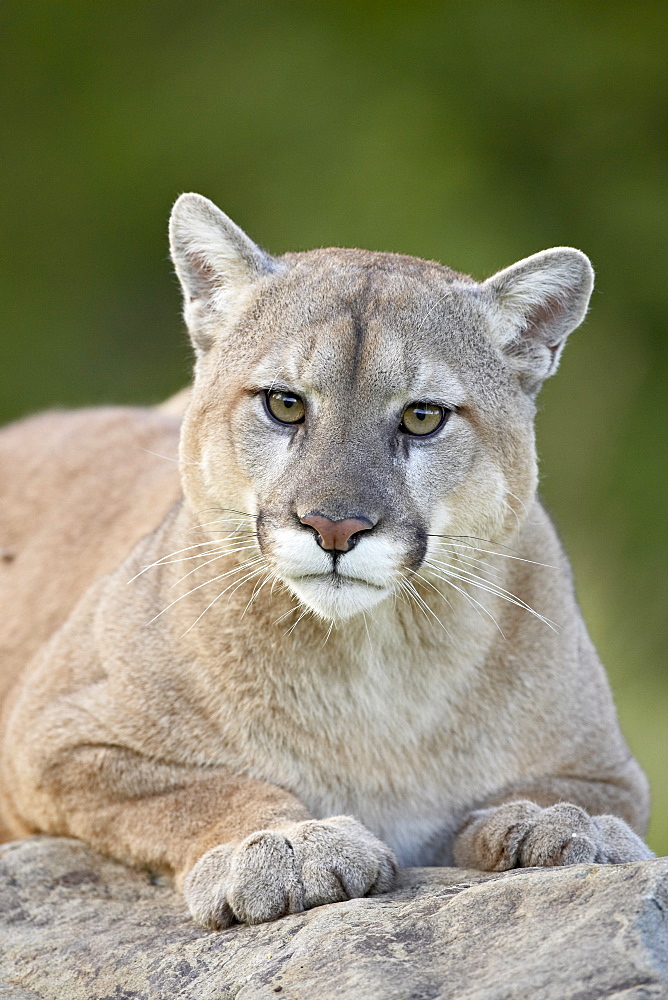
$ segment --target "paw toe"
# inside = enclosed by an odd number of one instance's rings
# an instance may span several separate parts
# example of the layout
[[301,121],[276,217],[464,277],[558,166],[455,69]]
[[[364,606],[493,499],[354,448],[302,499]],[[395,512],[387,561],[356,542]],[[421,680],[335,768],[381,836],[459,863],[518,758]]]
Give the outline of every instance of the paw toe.
[[391,851],[360,824],[348,817],[335,817],[328,821],[302,823],[290,836],[303,877],[307,907],[345,899],[362,897],[374,891],[381,892],[393,887],[396,877],[396,863]]
[[596,836],[592,821],[586,812],[579,807],[568,803],[560,803],[540,811],[522,846],[522,866],[527,867],[561,866],[577,863],[589,863],[594,861],[596,854]]
[[245,839],[234,854],[230,868],[227,899],[237,919],[241,922],[252,924],[274,920],[289,913],[301,912],[304,908],[304,890],[293,848],[285,837],[270,831],[261,831]]
[[615,864],[648,860],[654,857],[653,852],[625,821],[617,817],[609,815],[601,815],[593,818],[593,823],[597,833],[597,855],[595,860],[600,863],[610,863]]
[[396,859],[392,852],[386,849],[378,860],[378,865],[377,876],[368,891],[368,895],[376,895],[391,891],[396,887],[398,880],[399,867]]
[[210,930],[219,930],[228,927],[235,922],[235,916],[226,898],[226,885],[228,880],[232,848],[226,844],[211,850],[201,857],[185,878],[183,889],[184,896],[190,912],[196,923]]
[[201,925],[211,929],[227,927],[235,921],[251,924],[269,921],[316,906],[390,890],[396,882],[397,864],[392,851],[351,817],[336,817],[331,820],[294,823],[280,829],[256,831],[240,843],[219,846],[204,854],[185,878],[183,890],[192,916]]

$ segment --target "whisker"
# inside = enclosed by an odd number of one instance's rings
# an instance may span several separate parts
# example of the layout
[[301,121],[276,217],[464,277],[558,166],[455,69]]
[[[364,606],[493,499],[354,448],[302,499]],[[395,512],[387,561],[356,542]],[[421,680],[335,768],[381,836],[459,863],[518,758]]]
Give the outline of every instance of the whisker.
[[[557,569],[558,567],[550,564],[546,564],[507,553],[484,549],[470,544],[464,541],[457,541],[458,538],[465,538],[466,536],[459,536],[437,535],[430,535],[427,537],[435,537],[449,540],[455,539],[447,543],[454,547],[458,546],[467,548],[482,553],[496,556],[550,569]],[[480,539],[491,544],[501,544],[484,539]]]
[[374,656],[376,651],[374,651],[369,630],[365,611],[362,611],[362,615],[364,623],[365,629],[370,651]]
[[412,599],[409,594],[407,598],[406,594],[403,592],[403,588],[401,582],[399,582],[398,587],[396,587],[392,593],[396,609],[396,601],[399,600],[406,606],[410,608],[412,605]]
[[521,530],[521,523],[517,512],[514,507],[503,498],[501,498],[501,502],[506,508],[512,512],[516,519],[517,525],[517,531]]
[[434,630],[434,626],[424,606],[424,602],[420,602],[418,593],[413,586],[409,586],[408,581],[401,581],[399,587],[401,592],[400,596],[405,599],[409,608],[415,606],[421,613],[428,623],[431,629]]
[[441,572],[464,583],[467,583],[528,611],[554,631],[558,633],[558,626],[553,622],[538,612],[516,595],[494,583],[463,570],[458,573],[454,572],[449,564],[425,560],[425,565],[431,565],[435,572]]
[[434,590],[446,603],[451,610],[453,610],[452,604],[442,592],[437,588],[424,576],[420,572],[416,572],[415,576]]
[[170,590],[172,589],[192,574],[197,572],[202,568],[221,558],[253,548],[251,545],[245,545],[235,549],[229,550],[223,550],[219,552],[210,559],[192,569],[170,586]]
[[417,333],[423,328],[424,324],[433,311],[447,298],[453,293],[449,290],[442,295],[432,305],[423,316],[419,325],[417,328]]
[[288,628],[284,634],[286,636],[292,633],[303,618],[310,613],[313,614],[312,609],[306,607],[299,616],[293,624]]
[[245,569],[249,566],[262,561],[264,557],[260,556],[255,559],[247,561],[239,566],[222,574],[208,580],[198,585],[177,598],[145,624],[150,625],[155,621],[163,614],[177,603],[196,591],[215,582]]
[[193,528],[189,529],[189,533],[201,532],[213,535],[218,534],[222,532],[226,533],[223,538],[218,540],[245,538],[257,538],[256,532],[247,530],[237,529],[231,529],[227,527],[221,528],[203,527],[198,526]]
[[181,637],[182,639],[201,619],[212,606],[233,587],[232,595],[242,585],[254,576],[258,575],[263,571],[263,567],[258,567],[246,575],[239,581],[234,581],[230,584],[213,599],[183,634]]
[[169,457],[144,448],[138,448],[143,452],[152,456],[156,457],[179,464],[190,465],[201,468],[202,466],[200,462],[196,462],[181,460],[178,458]]
[[436,550],[437,554],[444,555],[456,559],[458,563],[465,563],[472,566],[481,566],[487,569],[488,572],[497,575],[501,574],[501,569],[494,566],[488,561],[484,560],[468,555],[463,555],[459,550],[455,549],[449,551],[445,551],[445,547],[442,543],[440,548]]
[[206,526],[223,523],[226,524],[246,525],[246,521],[240,517],[226,517],[222,518],[218,518],[207,522],[199,522],[194,528],[188,529],[191,531],[206,527]]
[[[472,543],[477,542],[483,542],[487,544],[495,545],[503,549],[507,549],[512,552],[518,552],[512,546],[490,539],[478,536],[466,535],[458,535],[443,533],[430,533],[426,537],[435,537],[450,540],[454,543],[476,549],[480,548]],[[493,552],[497,554],[501,555],[502,553]]]
[[242,517],[254,519],[255,515],[245,511],[240,511],[236,509],[219,507],[215,506],[215,507],[206,508],[195,513],[195,517],[205,513],[214,511],[222,513],[229,513],[236,514]]
[[[458,592],[474,607],[478,614],[482,618],[482,611],[488,616],[497,628],[504,640],[506,639],[505,635],[503,631],[493,615],[482,604],[451,581],[431,568],[431,572]],[[418,573],[417,576],[434,589],[444,598],[450,607],[453,607],[450,603],[440,591],[423,576]]]
[[248,575],[238,582],[236,582],[236,587],[234,580],[230,585],[230,587],[234,587],[231,592],[230,597],[249,579],[251,579],[259,574],[263,569],[263,567],[259,567],[248,574]]
[[160,558],[154,562],[145,566],[132,578],[128,582],[128,584],[134,582],[137,578],[150,569],[161,564],[175,556],[183,552],[192,550],[194,548],[199,548],[208,545],[218,544],[225,540],[218,540],[214,542],[210,540],[193,544],[174,551]]
[[[222,547],[226,540],[218,540],[210,543],[213,547],[203,552],[158,563],[145,568],[148,569],[156,566],[167,566],[176,564],[181,562],[204,558],[215,553],[230,554],[234,551],[240,551],[243,549],[232,550]],[[243,548],[251,549],[256,548],[253,544],[243,545]]]
[[319,651],[323,649],[329,639],[333,629],[334,625],[334,621],[331,619],[330,624],[324,639],[322,643],[319,648]]
[[271,392],[274,388],[277,382],[279,376],[281,372],[285,370],[286,366],[282,364],[276,371],[274,375],[271,383],[269,386],[267,391]]
[[434,618],[439,625],[446,633],[452,641],[452,637],[447,628],[443,624],[440,619],[423,599],[415,587],[410,581],[404,580],[403,582],[419,605]]
[[255,586],[250,598],[241,615],[240,620],[242,619],[257,597],[260,592],[273,576],[272,572],[268,571],[263,581]]
[[[496,589],[500,594],[504,594],[520,602],[523,600],[497,583],[486,579],[473,572],[462,567],[458,567],[458,572],[465,575],[461,579],[473,581],[478,581]],[[440,567],[447,572],[454,572],[455,568],[451,562],[434,559],[429,560],[425,560],[425,563],[430,562],[432,565]]]
[[510,490],[506,489],[505,493],[517,500],[523,509],[526,517],[528,518],[529,514],[528,508],[524,502]]
[[[297,605],[294,605],[287,611],[272,623],[274,625],[280,624],[283,621],[291,614],[295,611],[298,610],[301,605],[300,601]],[[271,597],[271,590],[270,595]]]
[[[149,569],[159,566],[168,565],[193,559],[202,558],[216,552],[232,552],[228,545],[234,545],[241,540],[249,549],[255,546],[246,539],[226,538],[220,539],[211,539],[207,542],[196,543],[196,544],[174,552],[164,556],[152,563],[144,567],[133,579]],[[208,545],[208,550],[173,559],[169,557],[176,555],[180,552],[187,551],[193,548],[202,548]]]
[[182,556],[175,559],[160,561],[144,568],[149,569],[155,566],[164,565],[164,566],[171,565],[181,562],[204,558],[216,552],[226,551],[222,549],[217,541],[214,541],[209,543],[212,547],[203,551],[186,556]]

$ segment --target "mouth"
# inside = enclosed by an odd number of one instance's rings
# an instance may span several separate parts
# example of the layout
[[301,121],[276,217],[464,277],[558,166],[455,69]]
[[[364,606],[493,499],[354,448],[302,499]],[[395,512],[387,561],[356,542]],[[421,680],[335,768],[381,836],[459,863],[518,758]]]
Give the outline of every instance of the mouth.
[[389,592],[388,588],[363,578],[340,574],[335,569],[332,572],[323,574],[303,574],[299,576],[293,576],[285,580],[288,585],[293,584],[297,585],[303,581],[312,581],[333,587],[339,588],[349,585],[358,585],[373,589],[383,593]]
[[400,584],[403,568],[402,550],[392,540],[385,537],[365,538],[349,552],[339,553],[337,558],[317,545],[311,533],[280,527],[272,531],[267,548],[267,559],[276,575],[302,604],[328,622],[350,618],[372,608],[394,592]]
[[365,579],[340,574],[333,571],[326,574],[304,574],[297,577],[283,577],[284,581],[297,598],[323,618],[329,621],[345,620],[371,608],[392,593],[392,588],[381,586]]

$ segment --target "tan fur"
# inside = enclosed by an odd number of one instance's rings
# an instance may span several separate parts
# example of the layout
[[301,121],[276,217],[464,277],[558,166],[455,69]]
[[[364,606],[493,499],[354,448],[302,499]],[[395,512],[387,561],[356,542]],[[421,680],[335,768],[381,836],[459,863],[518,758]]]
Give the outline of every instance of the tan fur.
[[[565,555],[535,495],[534,395],[587,306],[592,270],[580,252],[564,249],[536,255],[480,285],[437,264],[367,251],[325,250],[270,259],[207,200],[186,194],[174,209],[171,243],[198,361],[193,389],[155,411],[107,410],[47,414],[7,428],[0,437],[2,681],[6,695],[2,719],[1,813],[8,837],[38,831],[80,837],[111,856],[176,875],[196,920],[211,927],[264,920],[325,902],[389,889],[400,864],[456,863],[490,869],[585,860],[620,861],[649,856],[639,837],[647,820],[647,786],[619,731],[607,683],[577,608]],[[333,521],[362,516],[375,523],[335,565],[300,518],[313,511]],[[433,438],[415,441],[398,430],[403,406],[422,399],[449,406],[452,415]],[[279,386],[300,394],[308,407],[304,425],[277,425],[265,409],[264,392]],[[178,475],[179,414],[185,402]]]

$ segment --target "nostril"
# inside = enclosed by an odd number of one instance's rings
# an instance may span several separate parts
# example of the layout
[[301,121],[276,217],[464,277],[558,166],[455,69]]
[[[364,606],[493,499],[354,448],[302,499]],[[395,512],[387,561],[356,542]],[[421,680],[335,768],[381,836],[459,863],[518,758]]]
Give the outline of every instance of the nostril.
[[347,552],[357,541],[356,536],[363,531],[374,528],[373,522],[366,518],[359,517],[336,520],[332,520],[320,514],[313,512],[299,518],[302,523],[314,529],[318,536],[318,542],[324,550]]

